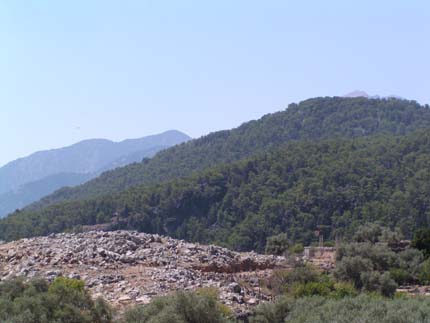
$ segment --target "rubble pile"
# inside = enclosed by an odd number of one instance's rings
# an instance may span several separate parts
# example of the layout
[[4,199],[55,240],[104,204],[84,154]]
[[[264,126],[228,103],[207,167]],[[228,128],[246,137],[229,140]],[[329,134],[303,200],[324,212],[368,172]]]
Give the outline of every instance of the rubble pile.
[[102,296],[115,307],[121,308],[127,305],[148,303],[153,297],[167,294],[176,290],[192,290],[200,288],[213,287],[219,290],[221,301],[239,313],[247,312],[251,307],[269,299],[271,295],[265,295],[260,289],[260,280],[269,277],[274,268],[285,266],[285,258],[248,253],[240,253],[216,246],[195,244],[162,236],[128,231],[117,231],[109,232],[94,231],[77,234],[65,233],[16,241],[0,245],[0,279],[4,280],[15,276],[34,277],[38,276],[53,280],[57,275],[84,280],[94,297]]

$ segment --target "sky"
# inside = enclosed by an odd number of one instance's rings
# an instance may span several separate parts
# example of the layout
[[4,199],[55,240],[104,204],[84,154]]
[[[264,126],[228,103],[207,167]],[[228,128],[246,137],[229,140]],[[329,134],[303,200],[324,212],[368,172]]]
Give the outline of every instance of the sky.
[[373,94],[386,95],[392,94],[430,104],[430,0],[365,0],[287,1],[220,0],[214,1],[112,0],[0,0],[0,165],[36,151],[66,146],[87,138],[105,138],[117,141],[177,129],[196,137],[218,130],[232,128],[268,113],[285,109],[288,104],[312,97],[342,95],[357,89]]

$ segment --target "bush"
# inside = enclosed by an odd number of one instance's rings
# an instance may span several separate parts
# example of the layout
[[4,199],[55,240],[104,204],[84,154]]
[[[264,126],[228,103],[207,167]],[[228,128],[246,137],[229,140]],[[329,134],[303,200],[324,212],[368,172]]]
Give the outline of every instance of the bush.
[[315,295],[324,296],[329,296],[329,295],[334,289],[334,283],[330,282],[307,282],[309,283],[301,284],[297,284],[293,285],[292,289],[292,293],[295,298],[298,298],[308,296],[317,296]]
[[422,228],[417,231],[414,235],[413,239],[411,242],[411,246],[423,252],[423,253],[427,258],[430,257],[430,228]]
[[274,270],[272,274],[265,282],[266,287],[270,290],[273,294],[278,295],[285,293],[287,289],[288,279],[288,271],[286,270]]
[[108,305],[101,299],[94,302],[86,290],[82,281],[72,280],[65,278],[58,278],[50,285],[46,280],[40,279],[36,279],[26,282],[21,279],[15,279],[0,283],[0,322],[17,323],[59,323],[63,322],[78,323],[108,323],[112,322],[112,311]]
[[341,246],[338,250],[336,257],[337,261],[337,265],[334,271],[334,277],[339,281],[347,281],[352,282],[357,289],[362,289],[366,291],[376,291],[388,296],[392,296],[399,283],[400,285],[419,282],[423,283],[430,282],[430,263],[423,263],[424,257],[420,251],[412,248],[396,253],[383,243],[373,244],[366,242],[360,243],[352,243]]
[[264,303],[258,306],[255,310],[250,320],[251,323],[283,323],[288,314],[291,310],[294,304],[294,300],[285,296],[281,296],[274,302]]
[[412,281],[413,279],[410,273],[409,274],[406,270],[399,268],[393,268],[389,270],[390,275],[395,282],[400,285],[404,285]]
[[399,260],[399,268],[405,270],[409,274],[411,278],[411,282],[417,282],[419,279],[419,277],[424,259],[423,253],[416,249],[410,248],[403,251],[398,254]]
[[294,270],[275,270],[266,282],[266,286],[270,291],[276,295],[284,294],[295,284],[304,284],[310,282],[318,282],[320,274],[310,265],[300,265],[292,269]]
[[333,273],[336,280],[346,282],[351,282],[357,289],[361,289],[363,287],[362,274],[364,272],[368,272],[373,270],[373,266],[370,260],[359,256],[355,256],[353,257],[345,257],[339,262],[337,264],[336,268]]
[[313,296],[321,296],[338,299],[346,297],[357,296],[358,292],[351,283],[336,283],[329,279],[322,279],[317,282],[310,282],[303,284],[294,284],[292,291],[292,295],[296,298],[306,297]]
[[291,271],[287,273],[286,279],[288,284],[298,283],[302,283],[315,282],[319,280],[320,275],[313,266],[309,265],[303,265],[305,266],[300,266],[296,267]]
[[334,291],[332,291],[331,296],[332,298],[339,299],[346,297],[350,297],[357,296],[358,292],[355,288],[351,283],[339,282],[334,284]]
[[420,283],[426,285],[430,284],[430,258],[422,263],[420,267],[420,271],[418,277]]
[[383,227],[377,224],[371,223],[360,226],[357,230],[353,238],[355,242],[368,242],[374,244],[379,241],[379,240],[382,235]]
[[266,244],[266,248],[265,250],[266,254],[281,255],[285,253],[288,250],[289,246],[289,241],[287,235],[284,233],[282,233],[277,235],[267,238]]
[[[219,289],[212,287],[203,287],[205,288],[200,288],[196,290],[196,294],[199,296],[212,298],[218,301],[220,292]],[[220,310],[222,314],[226,317],[231,317],[233,314],[231,309],[227,306],[221,303],[218,303],[219,310]]]
[[80,293],[84,293],[85,285],[84,281],[76,279],[72,279],[63,277],[57,277],[49,287],[49,288],[48,292],[55,293],[63,289],[66,290],[73,290]]
[[204,293],[200,295],[196,293],[186,292],[179,292],[170,296],[160,297],[153,300],[150,304],[133,308],[126,311],[124,318],[124,323],[168,323],[172,322],[183,323],[223,323],[229,321],[216,299],[211,295]]
[[389,244],[395,243],[401,240],[401,235],[397,232],[393,231],[388,228],[376,223],[369,223],[358,227],[353,238],[354,241],[359,242],[365,242],[369,243],[374,244],[378,242],[385,242]]
[[[330,323],[334,322],[341,323],[357,322],[364,323],[399,323],[426,322],[430,322],[430,300],[426,298],[402,299],[390,299],[378,298],[368,295],[363,295],[356,297],[349,297],[338,300],[321,297],[314,297],[298,299],[291,305],[290,303],[284,322],[289,323],[302,323],[307,322]],[[259,323],[265,321],[254,321]]]
[[304,248],[303,244],[299,243],[293,245],[288,249],[289,253],[294,254],[302,254],[304,252]]
[[375,271],[369,272],[362,272],[361,278],[363,286],[363,290],[370,292],[378,292],[382,295],[388,297],[392,297],[397,289],[397,285],[395,281],[391,279],[390,275],[388,272],[381,274]]
[[400,259],[398,255],[394,252],[386,245],[381,244],[375,245],[368,243],[352,243],[341,246],[337,251],[336,256],[337,261],[341,261],[345,257],[354,257],[358,256],[362,258],[370,261],[372,266],[374,270],[386,271],[393,267],[398,267]]

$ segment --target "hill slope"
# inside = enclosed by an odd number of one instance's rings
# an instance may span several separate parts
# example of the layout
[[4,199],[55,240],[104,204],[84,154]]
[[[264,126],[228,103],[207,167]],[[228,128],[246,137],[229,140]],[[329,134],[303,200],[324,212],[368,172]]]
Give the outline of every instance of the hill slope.
[[380,99],[327,97],[311,99],[304,101],[299,104],[292,104],[284,111],[267,115],[257,121],[248,122],[233,130],[216,132],[204,137],[174,147],[159,153],[152,159],[104,173],[99,177],[79,187],[62,189],[49,196],[32,206],[33,209],[41,208],[61,201],[82,199],[119,192],[132,186],[143,184],[148,185],[190,175],[195,172],[223,163],[228,163],[252,156],[270,150],[290,141],[307,139],[316,140],[334,137],[358,137],[381,133],[394,134],[404,134],[418,129],[430,127],[430,107],[422,106],[413,101],[390,99]]
[[255,157],[209,170],[186,179],[181,179],[151,187],[142,186],[133,188],[116,195],[55,205],[38,212],[18,212],[0,222],[0,239],[15,239],[19,237],[39,235],[110,221],[112,229],[123,228],[140,230],[151,233],[159,233],[193,241],[217,243],[239,250],[264,250],[267,237],[286,231],[291,241],[309,243],[315,239],[314,231],[319,228],[326,238],[334,239],[335,235],[348,236],[361,223],[371,221],[381,221],[386,225],[399,228],[408,238],[416,228],[430,225],[430,128],[402,137],[380,135],[372,137],[351,139],[335,139],[319,142],[293,142],[278,150]]

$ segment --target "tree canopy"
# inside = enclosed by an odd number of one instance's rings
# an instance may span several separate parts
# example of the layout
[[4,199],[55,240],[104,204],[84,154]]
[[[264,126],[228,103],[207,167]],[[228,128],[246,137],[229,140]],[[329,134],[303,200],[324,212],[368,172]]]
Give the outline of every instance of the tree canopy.
[[0,221],[0,239],[8,240],[24,237],[76,229],[80,226],[109,222],[115,213],[115,218],[110,229],[124,228],[168,235],[193,241],[221,244],[237,250],[251,250],[264,251],[267,238],[285,232],[290,241],[308,244],[316,239],[314,233],[317,228],[328,239],[353,236],[357,227],[363,223],[379,221],[390,227],[396,227],[403,236],[410,238],[417,228],[429,226],[430,212],[430,130],[424,130],[405,136],[380,135],[372,137],[349,139],[333,139],[317,142],[292,142],[279,149],[237,162],[224,165],[195,174],[189,178],[179,179],[149,187],[145,185],[134,187],[118,194],[112,194],[92,199],[61,203],[38,211],[19,211]]
[[275,149],[288,142],[300,140],[318,140],[330,138],[352,138],[377,134],[403,135],[419,129],[430,128],[430,108],[409,100],[326,97],[310,99],[296,104],[291,104],[286,110],[267,115],[258,120],[248,122],[233,130],[219,131],[160,152],[154,158],[110,171],[89,182],[74,188],[63,188],[41,200],[29,208],[40,208],[63,201],[76,200],[117,193],[130,187],[138,185],[151,185],[183,177],[187,177],[197,172],[222,164],[233,162]]

